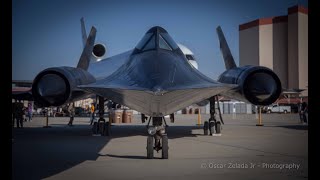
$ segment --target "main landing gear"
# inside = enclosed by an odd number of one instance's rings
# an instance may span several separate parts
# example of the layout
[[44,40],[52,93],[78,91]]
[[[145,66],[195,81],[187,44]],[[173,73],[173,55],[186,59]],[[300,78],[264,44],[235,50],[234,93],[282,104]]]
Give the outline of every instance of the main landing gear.
[[103,97],[99,96],[99,119],[98,121],[93,123],[92,130],[94,135],[98,135],[109,136],[111,133],[111,125],[110,120],[108,123],[104,118],[104,101],[105,101]]
[[[210,116],[209,121],[205,121],[204,124],[204,128],[203,126],[204,131],[204,135],[208,135],[210,132],[210,135],[216,134],[217,135],[221,135],[221,129],[222,131],[221,123],[224,124],[221,114],[220,107],[219,108],[219,103],[218,96],[214,96],[209,99],[210,101]],[[215,116],[216,114],[215,101],[217,101],[218,103],[218,107],[217,107],[220,119],[221,120],[217,120]]]
[[[153,159],[154,157],[154,150],[158,152],[161,150],[162,154],[162,159],[168,159],[168,151],[169,147],[168,146],[168,142],[167,129],[168,125],[167,125],[164,117],[153,117],[149,117],[148,125],[147,126],[148,130],[147,147],[146,146],[147,152],[147,158],[149,159]],[[149,126],[151,119],[152,118],[152,126]],[[164,121],[164,125],[163,123]]]

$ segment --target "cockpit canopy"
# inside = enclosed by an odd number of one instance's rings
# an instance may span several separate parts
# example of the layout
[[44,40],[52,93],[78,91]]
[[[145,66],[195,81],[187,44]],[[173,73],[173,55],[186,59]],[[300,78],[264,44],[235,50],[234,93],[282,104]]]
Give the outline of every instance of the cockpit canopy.
[[159,49],[163,49],[171,51],[179,48],[178,46],[170,36],[167,32],[167,31],[162,28],[163,27],[155,26],[148,31],[140,41],[136,47],[136,50],[140,52],[151,50]]

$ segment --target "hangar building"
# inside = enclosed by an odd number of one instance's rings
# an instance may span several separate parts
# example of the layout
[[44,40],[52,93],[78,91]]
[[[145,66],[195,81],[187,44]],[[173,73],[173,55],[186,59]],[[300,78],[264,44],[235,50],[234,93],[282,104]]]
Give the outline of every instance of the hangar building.
[[294,6],[289,8],[288,9],[288,14],[283,16],[279,16],[259,19],[239,25],[239,48],[240,66],[247,65],[259,65],[268,67],[274,70],[279,77],[281,81],[283,88],[290,89],[304,89],[301,94],[304,98],[308,96],[308,8],[300,6]]

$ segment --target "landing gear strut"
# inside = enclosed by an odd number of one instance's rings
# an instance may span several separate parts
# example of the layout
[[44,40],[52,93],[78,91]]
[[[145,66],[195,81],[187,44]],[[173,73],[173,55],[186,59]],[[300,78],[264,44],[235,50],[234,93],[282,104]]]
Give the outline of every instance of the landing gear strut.
[[[162,159],[168,159],[168,148],[169,150],[168,143],[168,139],[167,134],[166,127],[168,127],[164,118],[165,117],[152,117],[152,126],[149,126],[151,118],[150,116],[149,121],[147,126],[148,130],[148,135],[149,133],[147,140],[147,158],[150,159],[154,158],[154,151],[155,149],[158,153],[161,149],[162,153]],[[164,125],[163,123],[164,121]]]
[[104,101],[105,101],[103,97],[99,96],[99,118],[98,122],[94,122],[92,128],[93,134],[99,134],[105,136],[109,136],[111,133],[111,125],[110,120],[108,123],[104,118]]
[[[221,124],[221,123],[224,124],[221,114],[220,107],[219,108],[219,103],[218,96],[214,96],[209,99],[210,103],[210,116],[209,121],[205,121],[204,124],[204,128],[203,126],[204,131],[204,135],[208,135],[210,131],[210,135],[217,134],[221,134],[221,129],[222,131]],[[220,119],[221,120],[217,120],[215,116],[216,114],[215,101],[217,101],[218,103],[218,111]]]
[[171,114],[170,115],[170,119],[171,123],[174,123],[174,119],[175,121],[174,117],[174,113],[173,113]]

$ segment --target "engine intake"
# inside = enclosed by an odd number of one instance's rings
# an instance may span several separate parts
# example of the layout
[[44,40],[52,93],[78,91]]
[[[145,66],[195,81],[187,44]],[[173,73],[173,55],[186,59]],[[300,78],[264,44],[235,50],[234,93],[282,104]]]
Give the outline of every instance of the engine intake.
[[35,101],[40,107],[59,106],[88,94],[90,94],[81,90],[76,87],[79,85],[83,85],[93,83],[95,82],[95,78],[91,74],[86,71],[82,69],[70,67],[56,67],[54,68],[49,68],[44,70],[37,75],[33,82],[32,89],[32,93]]
[[97,58],[100,58],[104,56],[106,52],[106,49],[104,45],[102,44],[95,44],[93,48],[92,54]]
[[235,98],[240,100],[247,101],[255,105],[267,105],[271,104],[276,101],[279,97],[282,91],[281,82],[277,75],[270,69],[265,67],[259,66],[242,66],[244,67],[239,67],[228,70],[221,74],[217,81],[222,82],[220,83],[239,84],[238,88],[232,90],[224,94],[224,95]]

